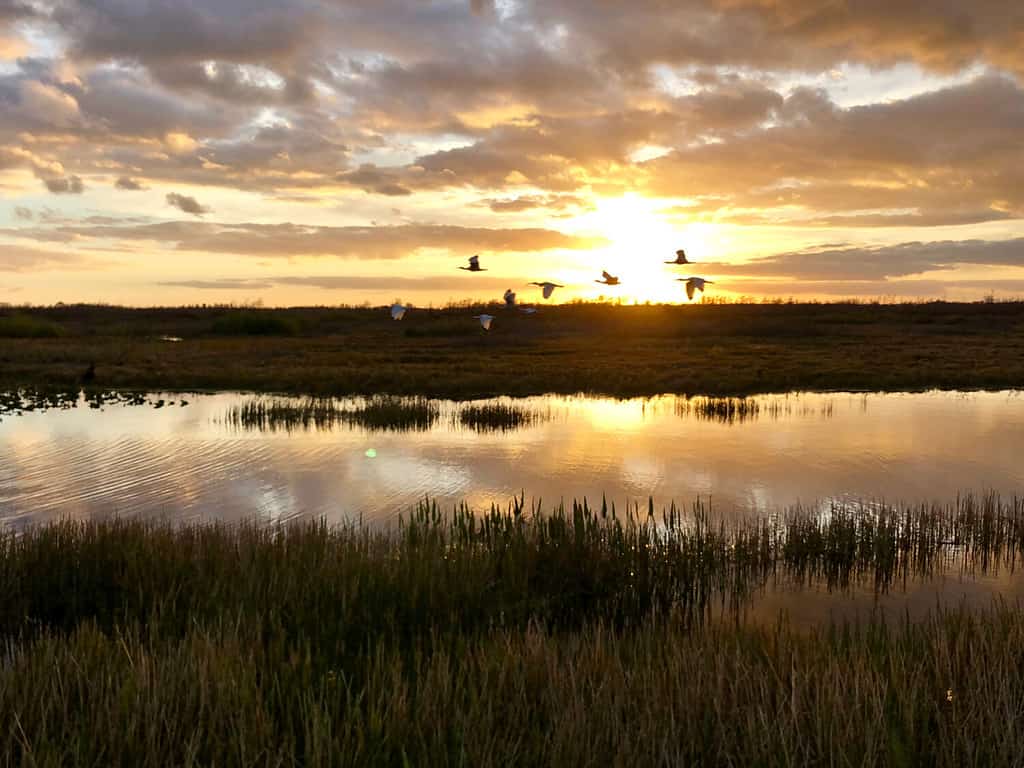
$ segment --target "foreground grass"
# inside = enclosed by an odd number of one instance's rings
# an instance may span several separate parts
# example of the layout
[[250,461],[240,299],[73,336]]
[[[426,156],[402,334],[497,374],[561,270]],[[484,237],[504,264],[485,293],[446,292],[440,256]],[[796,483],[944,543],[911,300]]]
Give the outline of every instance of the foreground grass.
[[14,765],[425,765],[918,764],[927,765],[1012,764],[1024,751],[1023,612],[998,604],[985,613],[938,613],[922,624],[821,627],[808,633],[711,620],[712,612],[752,599],[765,583],[872,584],[879,590],[950,567],[988,572],[1017,567],[1024,538],[1024,502],[967,497],[948,507],[849,507],[821,515],[794,508],[780,518],[727,527],[712,524],[702,512],[633,510],[628,514],[578,505],[541,516],[519,507],[477,516],[423,505],[395,531],[373,531],[360,526],[171,526],[138,522],[64,523],[2,535],[0,551],[0,763]]
[[86,623],[64,638],[49,634],[28,647],[13,646],[0,669],[0,711],[7,726],[0,735],[0,759],[11,765],[235,766],[426,765],[508,766],[801,765],[1017,765],[1024,750],[1024,664],[1024,613],[998,607],[982,615],[943,614],[918,625],[825,628],[802,634],[789,629],[711,628],[698,634],[651,622],[626,631],[599,624],[556,635],[538,627],[499,631],[437,647],[424,643],[405,653],[383,637],[367,648],[356,672],[328,667],[311,642],[269,642],[249,625],[235,622],[189,629],[183,637],[155,638],[133,625],[107,634]]
[[[485,396],[588,392],[621,396],[685,393],[728,395],[810,389],[1014,388],[1024,385],[1024,303],[880,305],[830,304],[653,306],[566,305],[545,307],[534,317],[493,309],[498,318],[489,334],[471,319],[481,308],[412,311],[397,323],[382,309],[325,309],[240,310],[192,308],[137,310],[109,307],[59,307],[44,309],[0,309],[0,322],[16,316],[15,328],[60,327],[55,338],[4,338],[0,348],[0,388],[73,387],[91,362],[96,362],[95,387],[153,390],[239,389],[310,394],[412,394],[466,399]],[[161,337],[183,338],[180,343],[161,341]]]

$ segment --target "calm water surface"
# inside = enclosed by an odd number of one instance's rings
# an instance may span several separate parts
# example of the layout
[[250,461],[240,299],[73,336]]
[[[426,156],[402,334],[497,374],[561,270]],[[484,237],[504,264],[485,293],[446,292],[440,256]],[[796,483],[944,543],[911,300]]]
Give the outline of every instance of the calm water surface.
[[[958,493],[992,491],[1008,496],[1024,494],[1024,399],[1019,392],[977,393],[930,392],[909,394],[809,394],[755,397],[756,413],[724,414],[700,408],[701,401],[668,396],[629,400],[555,396],[486,402],[518,405],[536,417],[528,426],[508,431],[479,431],[462,426],[458,417],[465,405],[442,401],[435,425],[420,431],[377,431],[339,423],[323,429],[252,429],[230,422],[231,409],[253,401],[255,396],[238,393],[184,395],[149,395],[147,404],[111,404],[0,415],[0,526],[15,527],[69,516],[81,518],[133,515],[185,521],[259,519],[267,522],[307,517],[389,523],[428,495],[447,506],[464,501],[479,509],[523,493],[548,509],[562,499],[606,497],[618,503],[690,504],[698,497],[724,518],[771,513],[793,505],[827,505],[835,501],[953,502]],[[1005,570],[964,576],[955,569],[878,596],[868,587],[837,596],[823,588],[790,589],[776,582],[754,601],[751,616],[770,620],[783,610],[799,624],[881,608],[895,616],[923,614],[937,605],[1024,599],[1024,576]],[[338,401],[346,408],[359,401]]]
[[228,423],[229,410],[254,398],[244,394],[184,395],[148,396],[151,403],[165,397],[166,406],[115,404],[0,416],[0,522],[7,525],[72,516],[145,515],[182,519],[299,518],[391,520],[428,495],[446,506],[463,500],[479,507],[523,493],[550,506],[561,499],[606,497],[611,501],[691,504],[699,496],[721,515],[743,515],[835,500],[952,501],[959,491],[991,489],[1006,495],[1024,493],[1024,398],[1017,392],[929,394],[810,394],[756,397],[757,413],[728,420],[700,411],[697,402],[671,396],[629,400],[551,396],[490,402],[514,403],[538,416],[538,421],[517,430],[481,432],[459,425],[457,403],[443,402],[437,424],[425,431],[373,431],[358,426],[334,425],[326,429],[264,430],[244,428]]

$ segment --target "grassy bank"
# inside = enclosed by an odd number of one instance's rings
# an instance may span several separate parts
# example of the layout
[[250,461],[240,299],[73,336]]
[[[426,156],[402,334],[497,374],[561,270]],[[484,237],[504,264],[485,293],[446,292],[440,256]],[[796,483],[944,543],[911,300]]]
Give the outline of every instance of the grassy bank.
[[998,388],[1024,386],[1024,303],[930,304],[892,305],[821,304],[657,306],[619,307],[600,305],[550,306],[532,317],[495,308],[494,330],[485,333],[471,316],[481,308],[410,311],[403,322],[394,322],[383,309],[325,309],[242,310],[201,308],[131,310],[113,307],[0,308],[0,319],[11,332],[0,340],[0,388],[74,386],[92,361],[96,363],[94,386],[161,390],[236,389],[314,394],[417,394],[461,399],[480,396],[589,392],[622,396],[649,395],[667,392],[730,395],[798,389],[845,389]]
[[949,613],[916,625],[824,627],[808,632],[707,620],[712,611],[753,599],[765,583],[889,586],[953,567],[978,572],[1018,566],[1024,538],[1024,502],[968,497],[949,507],[846,507],[821,515],[795,509],[777,518],[727,527],[712,524],[698,511],[624,512],[578,506],[541,516],[519,508],[477,516],[423,506],[390,533],[357,527],[171,527],[137,522],[63,523],[0,538],[0,718],[0,763],[31,765],[425,765],[570,765],[719,763],[775,765],[815,762],[963,765],[1012,762],[1021,751],[1024,614],[999,605],[984,614]]

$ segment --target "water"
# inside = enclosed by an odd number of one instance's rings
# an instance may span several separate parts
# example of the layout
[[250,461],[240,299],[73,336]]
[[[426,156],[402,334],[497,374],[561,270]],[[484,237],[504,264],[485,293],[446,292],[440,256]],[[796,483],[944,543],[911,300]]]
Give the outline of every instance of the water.
[[[1024,398],[1017,392],[975,393],[932,392],[907,394],[808,394],[760,397],[742,402],[747,409],[729,413],[720,402],[669,396],[628,400],[554,396],[485,402],[514,406],[531,415],[528,425],[503,431],[475,430],[460,423],[466,405],[439,401],[429,429],[379,431],[339,422],[323,428],[255,429],[231,421],[231,411],[255,399],[243,393],[180,396],[151,394],[142,402],[56,408],[0,416],[0,525],[13,528],[63,517],[92,518],[126,515],[186,521],[255,519],[268,522],[310,517],[387,524],[428,496],[447,506],[464,501],[479,509],[521,494],[547,507],[576,498],[665,506],[673,500],[685,506],[699,498],[723,518],[768,514],[796,504],[826,506],[835,501],[952,502],[958,493],[992,491],[1008,496],[1024,494]],[[796,588],[773,581],[750,605],[747,617],[771,622],[783,611],[797,624],[863,616],[878,609],[894,617],[921,617],[937,605],[986,604],[993,598],[1024,600],[1024,577],[1008,569],[963,574],[952,566],[946,572],[912,580],[882,595],[861,584],[839,596],[822,586]],[[363,401],[336,401],[341,409],[359,408]]]
[[191,520],[258,518],[269,521],[318,516],[333,521],[358,518],[374,523],[390,521],[428,495],[447,506],[463,500],[479,508],[523,494],[548,506],[576,497],[611,501],[690,505],[698,496],[723,516],[769,513],[794,504],[827,504],[833,500],[950,501],[961,491],[993,490],[1006,495],[1024,493],[1024,398],[1015,392],[973,393],[932,392],[907,394],[810,394],[756,397],[757,414],[722,421],[699,409],[700,401],[669,396],[629,400],[552,396],[509,401],[536,415],[532,424],[509,431],[476,431],[458,423],[459,404],[441,401],[438,421],[426,431],[377,431],[339,423],[324,429],[252,430],[228,423],[229,410],[254,398],[240,393],[184,396],[149,395],[149,405],[107,404],[100,408],[52,409],[0,417],[0,524],[14,525],[69,516],[84,518],[125,514]]

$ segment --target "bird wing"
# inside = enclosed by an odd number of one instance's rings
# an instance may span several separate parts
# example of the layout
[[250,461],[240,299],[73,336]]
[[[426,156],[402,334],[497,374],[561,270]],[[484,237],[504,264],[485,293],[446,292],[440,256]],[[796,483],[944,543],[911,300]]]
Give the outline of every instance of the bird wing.
[[606,279],[612,279],[612,275],[611,275],[606,271],[602,271],[602,276]]
[[688,299],[692,300],[694,295],[695,285],[693,281],[686,281],[686,291]]
[[471,266],[476,267],[479,263],[479,255],[472,255],[468,260]]

